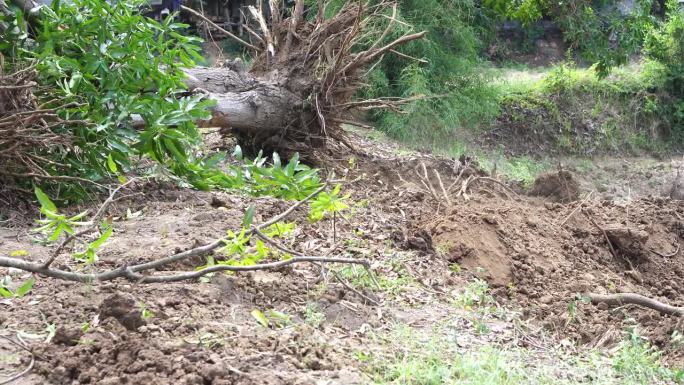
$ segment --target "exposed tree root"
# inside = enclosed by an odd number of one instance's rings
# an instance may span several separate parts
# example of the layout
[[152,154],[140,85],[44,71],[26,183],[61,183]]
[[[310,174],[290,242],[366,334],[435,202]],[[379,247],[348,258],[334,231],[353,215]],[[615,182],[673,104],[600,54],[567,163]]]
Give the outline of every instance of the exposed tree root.
[[677,316],[684,316],[684,308],[672,306],[650,298],[634,293],[621,293],[610,295],[605,295],[592,293],[588,293],[584,295],[589,298],[593,304],[604,303],[610,306],[620,306],[628,304],[633,304],[658,311],[659,312],[665,314]]
[[[235,135],[245,150],[305,151],[309,148],[325,146],[328,137],[345,142],[338,122],[345,121],[347,112],[353,109],[362,110],[383,108],[401,112],[401,106],[423,97],[419,95],[408,98],[378,98],[366,100],[353,100],[354,95],[363,85],[369,67],[381,60],[384,55],[393,53],[400,46],[423,37],[426,32],[413,32],[388,40],[395,25],[396,3],[385,1],[372,5],[359,1],[347,1],[336,15],[328,19],[306,20],[303,16],[304,0],[295,0],[293,15],[285,19],[271,1],[270,19],[266,20],[262,13],[250,6],[250,15],[260,30],[260,36],[253,45],[228,35],[257,54],[251,69],[235,68],[203,68],[187,70],[189,88],[209,91],[208,98],[218,101],[213,110],[213,119],[206,124],[221,127]],[[186,11],[205,21],[203,15],[195,10],[182,8]],[[391,16],[386,15],[391,8]]]

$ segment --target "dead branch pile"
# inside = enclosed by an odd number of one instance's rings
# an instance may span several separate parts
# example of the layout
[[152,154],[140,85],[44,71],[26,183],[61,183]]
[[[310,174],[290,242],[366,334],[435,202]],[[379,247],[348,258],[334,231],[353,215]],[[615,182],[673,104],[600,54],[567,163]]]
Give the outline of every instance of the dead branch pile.
[[47,108],[43,105],[39,105],[33,93],[37,86],[35,80],[37,73],[33,65],[7,72],[2,65],[3,61],[0,55],[0,179],[9,184],[15,177],[50,176],[43,168],[53,162],[40,155],[45,154],[58,147],[69,147],[70,141],[68,136],[54,133],[51,128],[62,123],[57,114],[58,108]]

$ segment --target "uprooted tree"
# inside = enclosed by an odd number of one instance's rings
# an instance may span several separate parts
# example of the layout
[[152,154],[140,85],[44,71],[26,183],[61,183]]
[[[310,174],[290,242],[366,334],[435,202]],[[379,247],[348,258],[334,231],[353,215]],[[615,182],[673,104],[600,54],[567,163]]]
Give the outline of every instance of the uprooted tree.
[[[275,2],[271,2],[271,19],[267,22],[259,11],[250,6],[251,14],[262,30],[257,46],[236,38],[257,54],[249,73],[238,67],[215,69],[192,69],[187,71],[191,77],[190,88],[202,88],[209,92],[209,97],[218,102],[213,109],[213,124],[232,129],[246,143],[257,149],[263,147],[274,149],[304,150],[309,146],[321,146],[329,136],[344,141],[338,128],[345,119],[344,113],[352,109],[396,108],[407,100],[383,99],[354,101],[350,100],[362,85],[369,66],[399,46],[424,36],[424,32],[409,33],[392,40],[386,41],[392,34],[397,5],[390,2],[381,2],[371,5],[365,2],[353,1],[346,3],[336,15],[329,19],[324,19],[325,6],[319,5],[317,16],[308,21],[304,16],[304,0],[296,0],[292,17],[281,19]],[[202,16],[189,8],[184,8],[189,12]],[[380,24],[386,24],[384,30],[376,27]],[[388,9],[393,9],[392,14],[386,15]]]
[[[333,17],[325,18],[325,6],[321,3],[315,16],[306,14],[303,0],[296,0],[289,17],[282,17],[276,0],[271,2],[268,20],[260,9],[249,8],[253,22],[249,42],[223,31],[246,47],[255,60],[249,70],[235,64],[216,68],[193,68],[200,59],[198,39],[187,36],[171,18],[159,23],[140,15],[140,3],[133,0],[113,4],[92,0],[83,0],[70,4],[54,3],[37,11],[24,1],[12,0],[15,8],[0,0],[0,65],[3,102],[0,108],[0,179],[29,191],[31,184],[57,180],[83,186],[84,181],[106,181],[130,169],[141,158],[150,158],[197,187],[235,187],[235,175],[219,170],[216,159],[203,152],[197,124],[219,127],[237,137],[242,147],[255,152],[260,149],[290,153],[324,146],[330,137],[349,145],[339,127],[351,109],[389,108],[397,111],[405,99],[354,100],[370,67],[399,46],[425,36],[401,26],[405,34],[396,32],[396,4],[382,1],[349,1]],[[184,6],[184,10],[211,24],[202,14]]]

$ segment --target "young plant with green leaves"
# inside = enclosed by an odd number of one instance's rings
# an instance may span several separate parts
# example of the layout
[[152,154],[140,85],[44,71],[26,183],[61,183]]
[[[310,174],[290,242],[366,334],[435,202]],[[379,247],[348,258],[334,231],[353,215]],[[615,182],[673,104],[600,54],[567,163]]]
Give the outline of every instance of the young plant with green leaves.
[[17,286],[16,289],[12,289],[13,285],[13,281],[11,276],[7,275],[0,281],[0,297],[7,299],[15,298],[19,298],[23,297],[31,291],[35,282],[35,278],[32,276]]
[[87,210],[70,217],[64,214],[60,214],[58,209],[55,204],[40,188],[36,187],[35,192],[36,197],[41,204],[40,211],[46,218],[36,220],[41,226],[31,231],[45,235],[46,237],[46,242],[51,243],[56,241],[63,235],[67,238],[73,238],[80,241],[85,244],[85,248],[72,254],[73,258],[78,261],[88,264],[94,264],[97,260],[97,252],[111,236],[113,233],[113,229],[111,225],[104,220],[100,226],[99,236],[90,242],[82,240],[79,236],[85,234],[75,231],[79,229],[84,230],[93,226],[93,223],[82,220],[90,213]]
[[336,241],[336,220],[337,214],[349,209],[348,201],[351,195],[350,193],[340,197],[341,185],[337,184],[330,192],[325,191],[320,193],[311,204],[310,207],[309,219],[313,222],[319,221],[327,215],[332,215],[333,233],[333,241]]

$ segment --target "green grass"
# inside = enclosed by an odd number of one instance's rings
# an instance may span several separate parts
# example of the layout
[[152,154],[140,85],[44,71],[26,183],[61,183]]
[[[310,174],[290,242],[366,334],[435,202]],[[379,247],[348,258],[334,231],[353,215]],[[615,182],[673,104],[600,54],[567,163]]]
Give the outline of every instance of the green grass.
[[477,155],[477,161],[481,168],[490,173],[496,173],[496,175],[508,181],[521,183],[522,186],[526,188],[532,185],[537,176],[553,167],[548,161],[534,159],[528,156],[512,157],[507,157],[500,154],[495,154],[482,152]]
[[611,356],[594,351],[575,353],[550,346],[545,349],[528,350],[511,344],[507,345],[491,343],[475,347],[461,348],[451,340],[446,326],[439,326],[428,332],[403,325],[398,326],[383,338],[392,354],[383,356],[367,353],[356,358],[367,364],[367,371],[375,385],[399,384],[414,385],[564,385],[584,384],[607,385],[637,385],[682,383],[684,372],[665,368],[660,361],[660,353],[638,335],[626,333],[627,337]]
[[[539,343],[528,349],[521,347],[514,341],[497,343],[488,341],[509,341],[510,338],[496,338],[496,333],[488,328],[487,324],[495,319],[511,322],[511,315],[517,314],[498,305],[491,295],[486,282],[474,278],[454,299],[455,309],[448,318],[432,320],[431,326],[425,330],[402,324],[397,324],[387,332],[376,334],[374,339],[384,348],[355,353],[355,358],[363,365],[375,385],[397,384],[408,385],[560,385],[588,384],[601,385],[638,385],[683,383],[684,371],[670,369],[663,366],[660,351],[639,335],[635,326],[627,327],[624,340],[609,353],[596,351],[584,351],[573,348],[561,347],[552,340],[536,339]],[[487,333],[491,338],[470,338],[474,334],[480,336]],[[462,327],[469,322],[475,326],[475,330]],[[504,309],[500,313],[492,309]],[[456,341],[471,341],[460,344]]]

